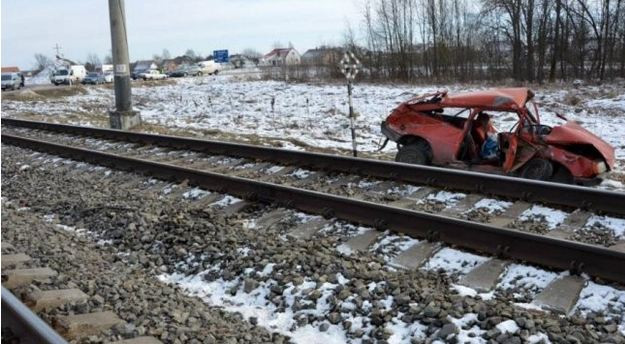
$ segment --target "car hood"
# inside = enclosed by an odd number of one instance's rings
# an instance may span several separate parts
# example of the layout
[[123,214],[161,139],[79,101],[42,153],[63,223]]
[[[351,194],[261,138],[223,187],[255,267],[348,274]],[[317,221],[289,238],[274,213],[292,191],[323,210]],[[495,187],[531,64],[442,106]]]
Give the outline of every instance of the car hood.
[[603,157],[611,169],[613,168],[615,161],[615,149],[609,144],[574,121],[568,121],[563,125],[553,127],[549,135],[544,136],[545,141],[550,144],[562,145],[577,144],[585,144],[592,145]]

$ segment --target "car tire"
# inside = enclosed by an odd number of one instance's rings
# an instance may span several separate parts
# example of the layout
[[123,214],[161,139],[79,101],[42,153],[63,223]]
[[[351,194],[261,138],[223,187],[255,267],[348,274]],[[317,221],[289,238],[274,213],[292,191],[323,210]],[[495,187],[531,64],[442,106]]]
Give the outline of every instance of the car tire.
[[394,161],[404,163],[424,165],[429,165],[431,162],[431,153],[429,145],[425,141],[419,140],[411,143],[399,146],[399,148]]
[[549,160],[541,158],[533,158],[525,164],[522,168],[520,173],[520,177],[527,179],[539,180],[544,181],[548,181],[552,178],[554,170],[553,164]]
[[219,71],[220,70],[215,70],[214,75],[218,75]]
[[561,165],[557,164],[554,166],[555,170],[552,176],[551,181],[559,183],[568,184],[574,184],[575,180],[569,169]]

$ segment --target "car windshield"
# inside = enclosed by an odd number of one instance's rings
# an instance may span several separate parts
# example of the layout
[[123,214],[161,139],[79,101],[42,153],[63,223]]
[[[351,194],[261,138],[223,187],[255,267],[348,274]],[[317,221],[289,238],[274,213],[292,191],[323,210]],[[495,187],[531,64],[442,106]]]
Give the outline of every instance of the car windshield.
[[57,71],[56,75],[62,75],[60,76],[67,75],[68,75],[68,71],[66,70],[60,70],[58,71]]
[[98,75],[98,73],[89,73],[88,76],[91,77],[97,77]]
[[4,81],[7,80],[11,80],[11,75],[2,75],[2,79],[0,79]]

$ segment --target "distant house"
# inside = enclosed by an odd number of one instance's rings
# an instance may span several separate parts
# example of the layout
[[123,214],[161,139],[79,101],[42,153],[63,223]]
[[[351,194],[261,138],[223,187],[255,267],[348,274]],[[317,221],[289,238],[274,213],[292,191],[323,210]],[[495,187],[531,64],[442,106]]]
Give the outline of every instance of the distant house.
[[11,67],[1,67],[1,73],[19,73],[20,71],[19,67],[13,66],[9,66]]
[[113,65],[111,64],[100,64],[95,67],[95,72],[102,73],[114,72],[113,71]]
[[342,57],[343,53],[340,48],[316,48],[314,49],[309,49],[302,55],[301,60],[303,64],[312,65],[335,65],[339,63]]
[[158,68],[158,65],[152,60],[142,60],[135,62],[135,63],[133,67],[133,73],[140,73],[147,70],[156,69]]
[[273,50],[267,54],[263,56],[261,62],[263,65],[272,66],[293,65],[301,63],[301,57],[299,53],[293,48],[278,48]]

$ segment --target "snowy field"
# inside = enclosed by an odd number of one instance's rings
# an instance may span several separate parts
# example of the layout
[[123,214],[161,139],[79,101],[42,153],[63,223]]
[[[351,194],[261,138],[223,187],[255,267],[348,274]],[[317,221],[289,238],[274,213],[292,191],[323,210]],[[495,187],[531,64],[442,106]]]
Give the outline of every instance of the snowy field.
[[[168,127],[226,132],[236,134],[247,134],[287,141],[297,145],[337,149],[351,149],[345,86],[340,84],[317,85],[255,80],[244,80],[236,76],[213,77],[172,79],[173,83],[159,86],[133,88],[135,106],[141,113],[146,122]],[[555,112],[560,112],[577,121],[615,146],[618,159],[625,160],[625,137],[621,132],[625,125],[625,84],[615,84],[601,86],[566,86],[535,89],[536,99],[540,109],[542,122],[552,126],[563,122],[555,116]],[[460,85],[432,86],[397,85],[374,85],[357,83],[354,89],[354,107],[359,116],[357,120],[359,150],[372,152],[376,150],[382,137],[379,128],[380,123],[394,107],[414,96],[446,87],[451,92],[485,89],[489,87]],[[113,93],[110,87],[88,87],[86,93],[67,97],[20,101],[2,100],[3,117],[25,113],[49,116],[51,120],[61,121],[70,113],[83,113],[87,115],[106,118],[106,111],[113,106]],[[513,114],[499,114],[494,119],[499,130],[509,129],[515,122]],[[275,98],[274,111],[270,104]]]

